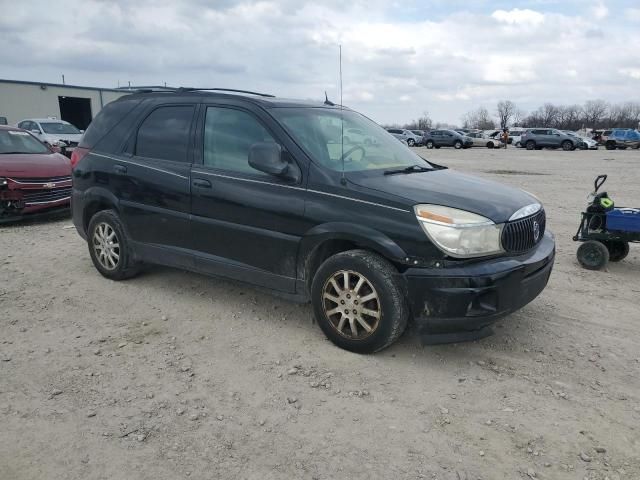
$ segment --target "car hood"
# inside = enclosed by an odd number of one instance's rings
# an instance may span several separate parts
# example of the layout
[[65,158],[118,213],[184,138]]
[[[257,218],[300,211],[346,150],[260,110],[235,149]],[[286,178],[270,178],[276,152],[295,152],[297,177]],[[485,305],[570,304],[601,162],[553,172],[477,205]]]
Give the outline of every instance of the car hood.
[[55,153],[49,154],[0,154],[0,176],[11,178],[26,178],[71,176],[71,167],[69,159],[62,155]]
[[349,180],[358,185],[365,188],[387,193],[404,198],[415,204],[436,204],[468,211],[481,215],[497,223],[502,223],[508,220],[516,211],[525,206],[539,202],[536,198],[522,190],[492,181],[446,169],[418,173],[351,177]]

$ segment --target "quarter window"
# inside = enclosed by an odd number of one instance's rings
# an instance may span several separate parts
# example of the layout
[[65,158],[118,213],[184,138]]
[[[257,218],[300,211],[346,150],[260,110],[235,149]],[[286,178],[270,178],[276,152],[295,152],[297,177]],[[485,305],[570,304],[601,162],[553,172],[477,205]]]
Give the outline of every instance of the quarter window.
[[255,175],[269,176],[251,167],[248,162],[249,152],[252,146],[258,143],[277,143],[271,134],[251,115],[243,111],[228,108],[214,107],[207,108],[204,133],[204,165],[224,170]]
[[191,124],[195,106],[190,106],[166,106],[157,108],[146,118],[138,130],[135,155],[139,156],[181,162],[188,162],[187,154]]

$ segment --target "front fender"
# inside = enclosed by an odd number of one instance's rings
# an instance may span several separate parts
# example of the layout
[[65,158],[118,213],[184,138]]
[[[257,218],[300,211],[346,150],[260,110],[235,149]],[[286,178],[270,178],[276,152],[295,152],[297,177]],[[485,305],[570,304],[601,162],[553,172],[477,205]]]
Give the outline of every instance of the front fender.
[[365,249],[372,250],[396,264],[408,264],[406,252],[386,235],[374,229],[361,225],[344,222],[331,222],[318,225],[309,230],[302,238],[299,249],[297,267],[298,279],[304,279],[307,262],[311,255],[320,247],[327,242],[338,240],[347,241]]

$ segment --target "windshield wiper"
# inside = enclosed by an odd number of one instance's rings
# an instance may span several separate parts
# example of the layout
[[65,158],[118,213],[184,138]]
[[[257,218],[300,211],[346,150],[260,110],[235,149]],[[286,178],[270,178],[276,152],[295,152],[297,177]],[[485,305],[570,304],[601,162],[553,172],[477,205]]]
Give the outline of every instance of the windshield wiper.
[[434,169],[425,167],[418,165],[412,165],[402,169],[390,170],[385,171],[383,175],[405,174],[425,172],[430,171]]
[[7,151],[9,152],[0,152],[0,154],[28,154],[29,152],[11,151]]

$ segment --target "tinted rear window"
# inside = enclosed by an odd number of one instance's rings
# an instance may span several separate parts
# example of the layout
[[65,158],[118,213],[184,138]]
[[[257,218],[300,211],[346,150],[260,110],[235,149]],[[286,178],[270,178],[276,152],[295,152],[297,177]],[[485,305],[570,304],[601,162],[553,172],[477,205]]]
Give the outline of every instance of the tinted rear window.
[[138,131],[135,154],[138,156],[183,162],[187,161],[187,152],[190,132],[195,106],[191,105],[183,105],[181,106],[165,106],[155,109],[143,122]]
[[135,106],[139,104],[140,100],[122,100],[111,102],[104,107],[92,121],[84,134],[80,143],[80,147],[92,148],[128,114]]

